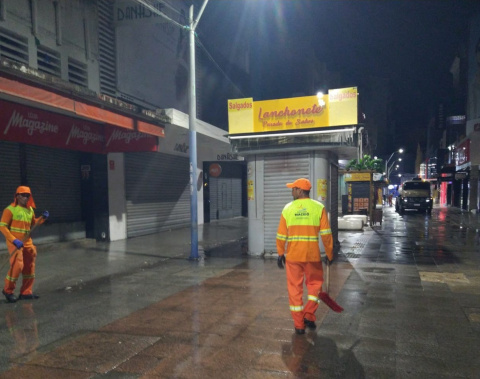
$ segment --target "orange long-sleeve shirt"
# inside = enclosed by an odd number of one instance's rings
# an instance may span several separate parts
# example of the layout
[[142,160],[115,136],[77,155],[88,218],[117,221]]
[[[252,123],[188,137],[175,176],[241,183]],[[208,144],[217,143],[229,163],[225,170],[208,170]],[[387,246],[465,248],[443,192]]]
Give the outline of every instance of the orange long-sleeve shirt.
[[308,198],[303,198],[292,201],[285,206],[282,212],[276,238],[277,251],[280,256],[285,254],[285,242],[287,242],[286,260],[302,262],[316,262],[321,260],[319,241],[319,233],[326,251],[325,252],[329,259],[333,260],[333,240],[327,214],[322,203]]
[[23,241],[25,247],[32,247],[33,245],[32,239],[28,236],[32,227],[37,223],[42,221],[42,217],[36,218],[33,210],[31,207],[27,208],[17,205],[9,205],[3,212],[0,222],[0,231],[5,237],[7,242],[7,246],[9,249],[14,248],[13,241],[15,238]]

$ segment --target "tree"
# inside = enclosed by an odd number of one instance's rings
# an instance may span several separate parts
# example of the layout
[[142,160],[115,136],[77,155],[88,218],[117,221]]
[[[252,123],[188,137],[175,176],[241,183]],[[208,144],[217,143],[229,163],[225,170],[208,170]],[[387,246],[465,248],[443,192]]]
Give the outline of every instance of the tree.
[[358,160],[357,159],[353,159],[348,162],[346,166],[346,171],[352,170],[356,170],[360,171],[363,170],[370,170],[376,172],[383,172],[383,159],[375,159],[368,155],[364,155],[364,157]]

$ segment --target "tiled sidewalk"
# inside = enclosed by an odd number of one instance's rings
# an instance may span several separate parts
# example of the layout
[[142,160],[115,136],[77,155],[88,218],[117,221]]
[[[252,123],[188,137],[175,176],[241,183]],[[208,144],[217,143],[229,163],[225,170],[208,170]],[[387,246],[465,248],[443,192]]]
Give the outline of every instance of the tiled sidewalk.
[[[105,373],[110,377],[157,378],[259,378],[296,377],[294,373],[303,369],[302,362],[314,351],[305,354],[319,337],[313,332],[299,338],[295,336],[288,305],[285,276],[285,272],[278,269],[275,262],[251,259],[229,271],[224,275],[208,279],[203,282],[109,324],[97,331],[85,333],[65,341],[50,350],[35,354],[18,367],[3,373],[0,377],[57,378],[91,378]],[[331,276],[336,278],[331,287],[331,296],[336,296],[351,270],[347,262],[335,265]],[[329,362],[312,360],[306,372],[316,375],[322,373],[333,375],[335,368]],[[318,311],[319,325],[328,311],[323,304]]]

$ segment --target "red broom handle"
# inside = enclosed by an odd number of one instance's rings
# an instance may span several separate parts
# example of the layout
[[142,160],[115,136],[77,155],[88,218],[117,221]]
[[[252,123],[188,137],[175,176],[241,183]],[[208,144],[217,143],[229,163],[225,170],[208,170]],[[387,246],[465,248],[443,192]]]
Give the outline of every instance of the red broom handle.
[[327,270],[326,287],[326,293],[329,294],[329,290],[330,276],[330,263],[327,257]]

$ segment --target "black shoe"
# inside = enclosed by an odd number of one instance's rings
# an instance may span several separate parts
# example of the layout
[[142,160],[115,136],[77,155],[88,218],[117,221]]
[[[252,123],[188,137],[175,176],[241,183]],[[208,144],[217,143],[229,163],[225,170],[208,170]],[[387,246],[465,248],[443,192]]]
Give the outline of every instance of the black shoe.
[[6,298],[7,302],[11,303],[15,303],[17,300],[16,296],[13,293],[11,294],[6,293],[3,289],[2,291],[3,294]]
[[37,299],[41,296],[34,294],[30,294],[24,295],[20,294],[18,300],[28,300]]
[[305,334],[305,329],[299,329],[295,328],[295,333],[299,335]]
[[315,330],[316,328],[316,323],[313,321],[311,321],[305,318],[304,321],[306,327],[312,330]]

